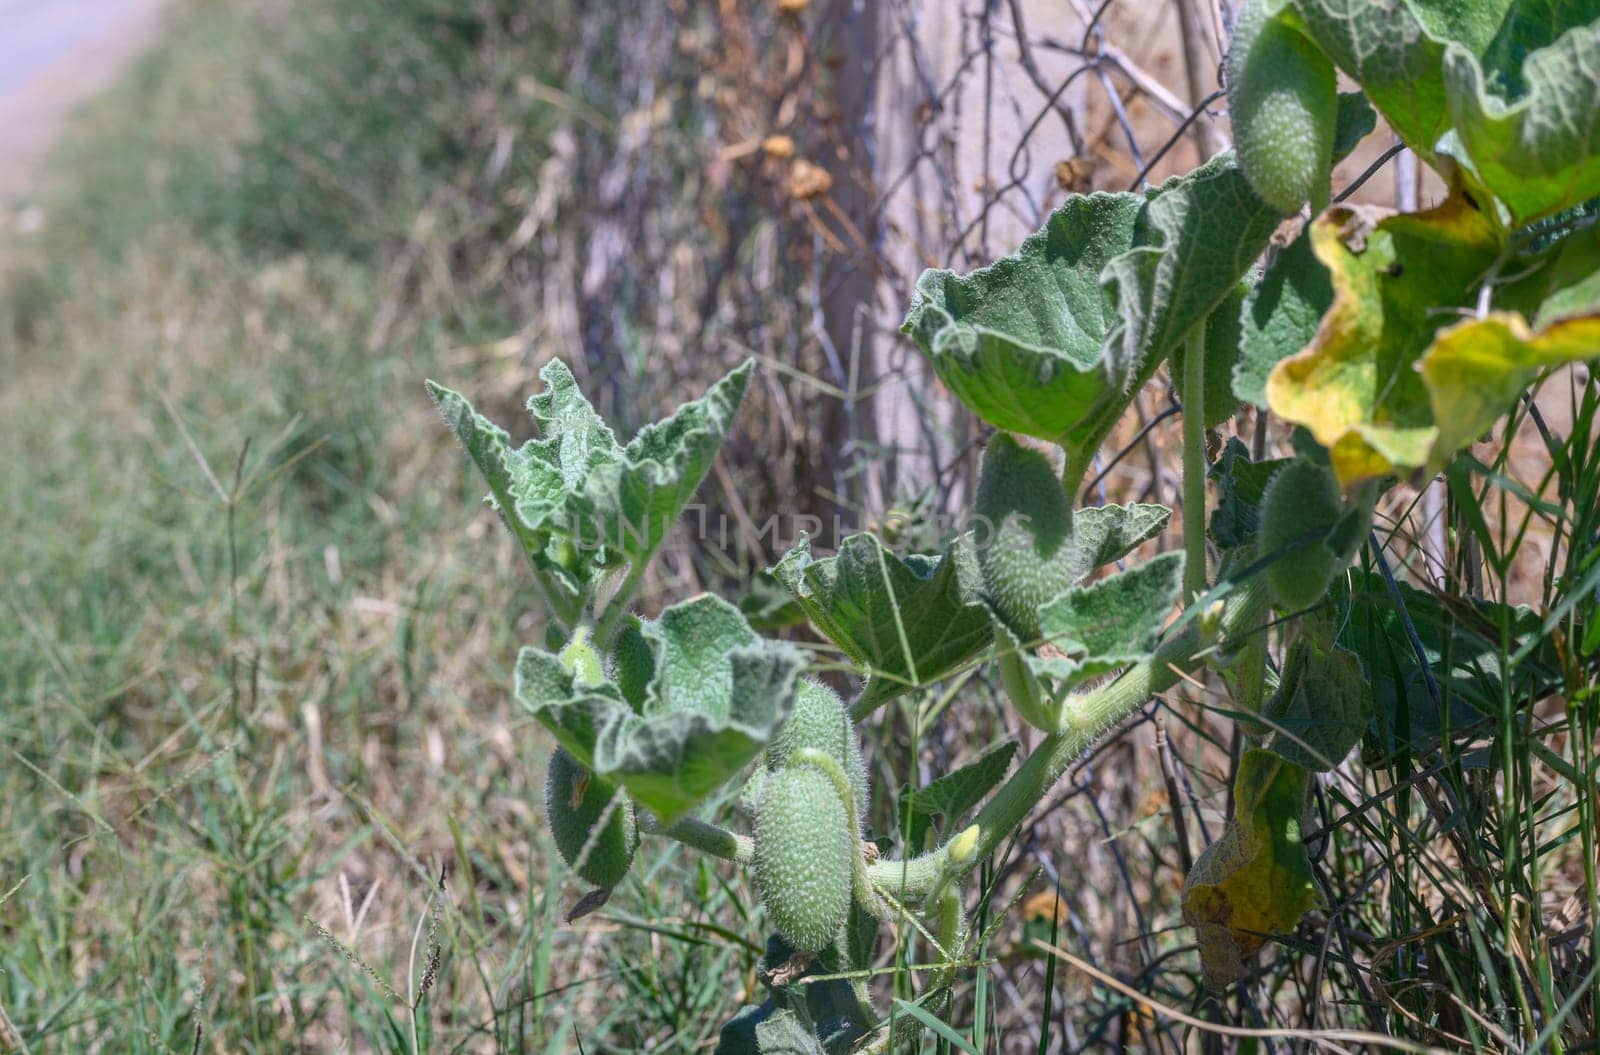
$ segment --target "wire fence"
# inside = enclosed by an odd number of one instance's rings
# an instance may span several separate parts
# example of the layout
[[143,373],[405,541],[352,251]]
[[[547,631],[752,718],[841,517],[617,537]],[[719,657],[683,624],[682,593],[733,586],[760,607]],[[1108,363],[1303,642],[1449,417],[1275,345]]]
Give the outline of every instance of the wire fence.
[[[735,527],[733,544],[672,553],[660,595],[747,579],[795,539],[769,529],[772,513],[796,512],[848,530],[948,523],[969,502],[982,429],[947,396],[899,325],[917,278],[928,266],[970,271],[1010,252],[1071,193],[1143,189],[1228,147],[1218,73],[1232,18],[1226,2],[1083,0],[674,0],[618,6],[614,19],[578,18],[570,94],[609,101],[623,115],[613,128],[576,105],[539,182],[548,213],[528,265],[546,270],[530,285],[576,291],[543,315],[536,344],[558,355],[581,347],[586,390],[606,393],[604,412],[628,425],[680,400],[748,354],[764,362],[763,386],[706,494],[706,506]],[[1372,1025],[1360,1006],[1326,998],[1327,960],[1273,974],[1273,997],[1258,1003],[1248,988],[1227,1008],[1202,994],[1188,932],[1175,927],[1178,888],[1195,857],[1220,831],[1227,807],[1231,723],[1176,700],[1160,702],[1084,760],[986,879],[985,911],[999,911],[1020,884],[1042,871],[1046,893],[1024,900],[995,974],[997,1014],[1021,1026],[1001,1049],[1036,1051],[1046,968],[1024,941],[1045,937],[1148,996],[1142,1003],[1079,974],[1054,973],[1053,1050],[1189,1050],[1196,1041],[1150,1007],[1165,1004],[1239,1027]],[[1086,498],[1174,502],[1179,494],[1176,403],[1164,377],[1143,391],[1099,462]],[[876,764],[880,781],[927,780],[974,743],[1027,734],[996,707],[915,730],[879,729]],[[1343,162],[1335,183],[1383,200],[1390,188],[1375,177],[1393,155],[1378,144]],[[1353,941],[1340,924],[1320,934],[1349,956]]]

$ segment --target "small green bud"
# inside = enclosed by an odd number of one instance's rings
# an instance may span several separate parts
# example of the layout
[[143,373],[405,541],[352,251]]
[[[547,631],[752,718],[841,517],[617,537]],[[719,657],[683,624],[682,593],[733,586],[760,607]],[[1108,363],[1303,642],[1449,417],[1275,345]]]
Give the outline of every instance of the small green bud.
[[[613,784],[595,775],[566,750],[558,747],[549,762],[545,787],[545,810],[558,851],[567,865],[576,867],[581,878],[597,887],[612,889],[626,876],[638,844],[638,836],[633,805]],[[614,797],[622,795],[590,846],[591,834]],[[587,858],[581,857],[588,845]]]
[[571,638],[558,654],[558,658],[564,668],[574,676],[574,680],[579,686],[600,685],[606,680],[600,658],[592,646],[589,626],[579,626],[573,633]]
[[816,953],[829,945],[844,927],[852,900],[852,855],[858,852],[858,832],[829,776],[812,766],[801,764],[770,774],[764,781],[754,821],[754,874],[761,900],[775,929],[798,949]]
[[550,540],[546,547],[545,553],[552,563],[569,572],[576,573],[580,563],[580,556],[570,539],[563,537],[555,537]]
[[981,831],[977,823],[969,826],[952,839],[949,848],[949,859],[954,864],[963,864],[970,860],[976,852]]
[[974,511],[987,523],[988,538],[979,540],[978,557],[988,601],[1022,642],[1031,643],[1041,635],[1037,609],[1070,586],[1073,560],[1072,511],[1069,499],[1045,454],[1020,445],[1007,433],[998,433],[985,451]]

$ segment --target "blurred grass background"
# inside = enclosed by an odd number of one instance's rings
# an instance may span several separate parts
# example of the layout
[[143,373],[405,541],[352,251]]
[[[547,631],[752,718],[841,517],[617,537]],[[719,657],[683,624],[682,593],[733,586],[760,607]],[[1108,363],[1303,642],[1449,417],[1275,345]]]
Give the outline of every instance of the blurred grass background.
[[[715,1031],[741,951],[554,927],[562,896],[535,810],[543,740],[510,710],[504,689],[516,648],[539,630],[532,597],[490,519],[471,512],[478,495],[420,386],[427,373],[502,387],[504,411],[534,373],[522,346],[511,359],[494,343],[524,324],[520,281],[478,279],[551,154],[552,104],[527,87],[560,76],[564,5],[343,1],[321,5],[175,4],[160,44],[111,95],[80,116],[42,185],[43,230],[8,253],[0,397],[5,547],[0,548],[0,1001],[39,1051],[408,1051],[411,1013],[318,937],[316,919],[402,992],[413,927],[441,870],[449,872],[448,963],[420,1016],[426,1050],[557,1050],[667,1038],[666,1050],[690,1050]],[[669,919],[688,902],[713,915],[731,892],[660,854],[625,909]],[[499,134],[513,139],[491,178],[481,170]]]
[[[514,421],[543,361],[561,354],[605,416],[627,434],[751,352],[767,367],[702,498],[738,542],[670,552],[646,595],[647,608],[712,586],[736,590],[788,540],[758,534],[769,511],[854,518],[960,508],[977,432],[916,375],[881,363],[859,376],[853,331],[823,316],[863,259],[827,202],[797,193],[790,154],[834,164],[851,128],[804,31],[766,7],[689,3],[529,4],[517,0],[175,0],[159,44],[110,95],[81,113],[39,184],[40,228],[6,245],[0,320],[0,863],[0,1003],[38,1052],[333,1051],[558,1051],[708,1051],[725,1017],[757,995],[760,922],[747,878],[650,842],[611,905],[575,928],[560,922],[574,897],[537,816],[547,738],[509,705],[515,649],[543,637],[536,596],[420,386],[438,376],[502,421]],[[1533,761],[1506,799],[1469,746],[1424,763],[1445,787],[1446,808],[1411,766],[1346,768],[1330,783],[1329,917],[1227,1004],[1204,997],[1176,901],[1188,857],[1221,828],[1231,753],[1225,698],[1164,700],[1076,770],[984,882],[992,912],[1038,867],[1047,877],[993,950],[1001,961],[964,982],[958,1011],[983,1051],[1223,1048],[1078,973],[1047,968],[1020,943],[1052,938],[1158,1000],[1234,1026],[1357,1026],[1515,1049],[1470,1012],[1564,992],[1593,965],[1593,792]],[[1542,493],[1577,514],[1531,532],[1533,559],[1505,561],[1504,595],[1550,603],[1564,588],[1552,568],[1595,532],[1594,380],[1562,374],[1563,470],[1525,417],[1493,467],[1528,488],[1487,487],[1480,508],[1499,529]],[[1018,729],[976,680],[955,707],[914,699],[865,731],[880,787],[932,777]],[[1171,133],[1170,102],[1137,83],[1177,61],[1159,47],[1121,60],[1145,154],[1134,163],[1107,99],[1073,102],[1084,149],[1024,188],[1042,208],[1073,187],[1123,187]],[[885,231],[915,248],[852,315],[892,314],[921,263],[982,261],[1032,219],[1016,204],[976,214],[931,210]],[[1140,446],[1107,475],[1101,497],[1176,498],[1177,437],[1158,383],[1118,437]],[[1381,522],[1396,565],[1421,583],[1443,581],[1470,542],[1430,552],[1413,495],[1399,494]],[[1542,714],[1539,734],[1581,771],[1596,732],[1578,693]],[[1153,172],[1185,169],[1212,129],[1204,120]],[[441,947],[436,982],[415,1002],[433,934]],[[969,189],[1000,202],[998,166]]]

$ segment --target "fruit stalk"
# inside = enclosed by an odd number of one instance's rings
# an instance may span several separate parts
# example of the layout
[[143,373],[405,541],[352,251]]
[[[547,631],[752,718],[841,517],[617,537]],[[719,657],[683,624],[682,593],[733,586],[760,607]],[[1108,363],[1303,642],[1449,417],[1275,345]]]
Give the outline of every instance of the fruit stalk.
[[695,818],[684,818],[668,826],[663,825],[641,813],[639,827],[641,832],[671,839],[708,855],[747,866],[753,860],[754,844],[750,837],[737,834],[721,827]]
[[[1198,625],[1192,620],[1182,631],[1164,642],[1151,658],[1130,668],[1117,680],[1065,700],[1061,729],[1047,737],[985,805],[974,822],[979,831],[976,850],[957,861],[949,852],[950,842],[918,858],[878,861],[868,866],[868,875],[877,886],[903,900],[927,895],[951,877],[959,878],[994,852],[1076,760],[1112,726],[1178,680],[1178,671],[1188,672],[1203,661],[1204,645]],[[1267,603],[1267,588],[1259,577],[1241,583],[1227,600],[1221,621],[1221,634],[1224,640],[1245,634],[1259,622]]]

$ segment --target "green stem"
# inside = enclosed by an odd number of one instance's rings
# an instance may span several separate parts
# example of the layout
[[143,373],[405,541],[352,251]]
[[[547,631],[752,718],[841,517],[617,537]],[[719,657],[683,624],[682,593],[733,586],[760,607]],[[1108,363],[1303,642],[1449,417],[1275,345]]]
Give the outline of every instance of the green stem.
[[753,862],[754,848],[753,840],[747,836],[739,835],[713,824],[690,817],[664,827],[653,821],[642,822],[639,828],[646,833],[671,839],[714,857],[744,865]]
[[1076,505],[1078,495],[1098,447],[1098,441],[1080,446],[1064,445],[1065,463],[1061,478],[1064,490]]
[[[1268,659],[1267,634],[1259,625],[1254,632],[1249,633],[1238,655],[1234,668],[1233,701],[1238,710],[1252,714],[1260,714],[1265,696],[1267,659]],[[1257,724],[1244,722],[1241,727],[1250,744],[1258,744],[1266,729]]]
[[[1107,730],[1178,680],[1178,671],[1189,671],[1204,660],[1204,646],[1198,626],[1192,620],[1183,630],[1162,644],[1151,658],[1131,668],[1113,682],[1065,700],[1061,729],[1044,739],[1013,776],[987,802],[974,821],[978,830],[977,849],[959,861],[952,860],[948,843],[922,856],[905,860],[883,860],[868,866],[869,878],[883,889],[913,898],[926,895],[949,878],[963,875],[995,852],[1066,771]],[[1224,641],[1256,626],[1268,602],[1265,582],[1259,577],[1241,583],[1229,598],[1220,623]]]
[[608,603],[595,631],[595,641],[608,652],[618,623],[627,612],[629,604],[642,582],[647,567],[656,552],[652,549],[631,561],[626,577]]
[[1205,518],[1206,440],[1204,395],[1205,369],[1205,336],[1206,324],[1203,320],[1191,329],[1188,336],[1183,368],[1183,523],[1185,556],[1184,601],[1191,604],[1205,589],[1206,579]]

